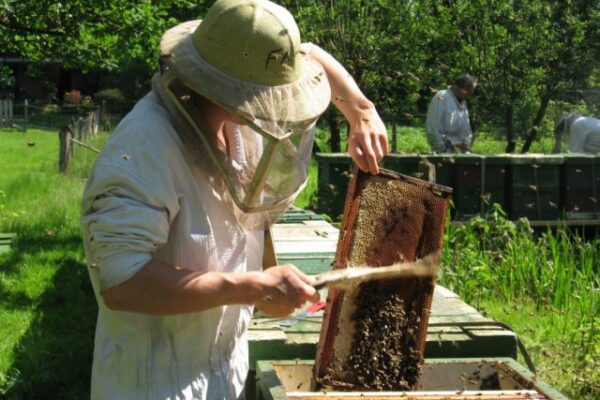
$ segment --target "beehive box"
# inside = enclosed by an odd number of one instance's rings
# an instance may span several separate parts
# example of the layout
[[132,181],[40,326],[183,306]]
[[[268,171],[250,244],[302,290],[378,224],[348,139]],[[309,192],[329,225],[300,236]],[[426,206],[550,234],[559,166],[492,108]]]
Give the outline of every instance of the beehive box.
[[449,187],[453,187],[455,183],[456,154],[435,154],[433,155],[427,155],[426,158],[435,168],[435,183],[445,186]]
[[561,215],[560,194],[560,169],[563,162],[563,156],[555,155],[511,155],[510,160],[511,167],[510,172],[510,218],[515,219],[525,217],[531,220],[555,220]]
[[418,390],[410,392],[355,392],[309,391],[313,362],[308,360],[260,361],[257,367],[257,400],[343,400],[357,399],[386,400],[452,400],[531,399],[566,400],[568,399],[544,382],[536,379],[534,375],[512,359],[504,358],[469,358],[465,359],[426,359],[423,368],[423,375]]
[[422,179],[428,179],[425,173],[420,169],[419,164],[426,156],[417,154],[388,154],[383,161],[383,167],[398,173]]
[[[420,365],[426,342],[427,326],[434,288],[435,276],[426,277],[393,279],[359,284],[344,290],[330,290],[316,357],[314,382],[317,387],[365,387],[383,389],[415,387],[420,374]],[[349,265],[382,266],[419,259],[441,250],[446,215],[451,189],[382,169],[377,177],[354,169],[347,194],[334,269],[343,269]]]
[[452,185],[454,189],[453,196],[456,218],[460,220],[468,219],[475,215],[485,213],[495,203],[499,204],[506,211],[508,207],[507,194],[506,189],[510,157],[504,156],[487,156],[470,154],[456,155],[455,162],[455,177]]
[[589,220],[600,217],[600,156],[581,154],[564,155],[564,160],[561,177],[562,185],[562,202],[566,218],[572,220]]

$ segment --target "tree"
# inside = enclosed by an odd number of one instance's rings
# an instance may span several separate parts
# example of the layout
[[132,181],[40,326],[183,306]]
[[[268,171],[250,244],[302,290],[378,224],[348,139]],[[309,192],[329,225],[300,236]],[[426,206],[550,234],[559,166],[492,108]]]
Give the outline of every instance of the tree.
[[585,82],[597,66],[594,60],[598,53],[597,36],[595,41],[590,31],[598,6],[597,2],[585,0],[551,1],[538,0],[499,2],[488,0],[459,0],[450,2],[449,8],[442,9],[442,13],[451,15],[463,39],[455,55],[456,64],[466,69],[472,61],[472,70],[480,79],[479,94],[474,102],[487,121],[495,122],[504,127],[507,143],[506,152],[515,152],[518,138],[525,139],[522,151],[526,152],[537,135],[550,101],[559,95],[559,89]]
[[93,0],[47,1],[19,0],[0,0],[0,46],[5,54],[15,55],[25,57],[32,62],[45,62],[58,59],[64,69],[79,69],[83,71],[97,71],[114,72],[124,68],[131,63],[145,66],[146,81],[157,66],[158,48],[159,40],[163,32],[183,19],[192,19],[202,14],[208,1],[177,0],[141,1],[115,0],[104,2]]
[[[326,2],[311,0],[284,1],[295,16],[305,41],[312,41],[323,47],[341,62],[348,70],[368,97],[377,104],[379,111],[385,119],[397,120],[399,115],[408,115],[414,112],[418,98],[415,94],[421,83],[416,72],[422,67],[419,61],[421,52],[415,50],[422,29],[420,13],[418,11],[419,1],[395,1],[377,0],[368,2],[356,0],[330,0]],[[339,151],[339,114],[334,110],[325,114],[331,133],[330,141],[332,151]]]

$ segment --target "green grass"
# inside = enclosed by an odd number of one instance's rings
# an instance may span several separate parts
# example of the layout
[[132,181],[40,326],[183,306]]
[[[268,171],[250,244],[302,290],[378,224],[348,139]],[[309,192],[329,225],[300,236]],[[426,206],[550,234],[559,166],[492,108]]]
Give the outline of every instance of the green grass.
[[74,176],[58,175],[58,134],[54,132],[30,130],[26,133],[0,131],[0,157],[3,161],[3,172],[0,177],[0,232],[16,232],[13,251],[0,256],[0,397],[9,399],[44,398],[79,399],[85,397],[88,392],[96,307],[85,267],[79,228],[79,204],[84,182],[80,174],[87,170],[95,157],[76,148],[73,164]]
[[301,192],[297,198],[295,199],[294,204],[297,207],[305,209],[313,209],[317,202],[318,171],[318,165],[316,160],[312,159],[310,164],[309,171],[309,175],[305,189]]
[[[8,132],[0,131],[0,158],[3,163],[0,179],[0,232],[17,232],[12,252],[0,256],[0,398],[13,399],[78,399],[87,397],[92,353],[96,306],[84,263],[79,226],[79,203],[85,175],[96,155],[77,147],[70,177],[58,174],[58,134],[50,131]],[[537,364],[540,377],[573,399],[592,400],[600,399],[600,364],[599,275],[600,239],[584,240],[563,230],[534,235],[526,224],[507,221],[498,210],[485,218],[473,219],[463,227],[449,227],[446,235],[441,283],[460,294],[465,300],[496,319],[510,324],[525,343]],[[318,167],[312,162],[307,188],[295,204],[302,207],[315,206]],[[427,144],[418,129],[402,129],[402,144],[408,153],[417,151]],[[106,136],[101,135],[93,145],[100,148]],[[494,141],[481,141],[492,148]]]
[[506,220],[498,208],[485,218],[474,218],[465,225],[448,227],[443,256],[443,274],[439,282],[457,293],[475,307],[488,312],[493,318],[511,325],[523,340],[539,367],[539,376],[553,385],[559,390],[575,399],[597,399],[600,394],[600,246],[600,238],[585,240],[563,228],[534,235],[527,221],[513,222]]

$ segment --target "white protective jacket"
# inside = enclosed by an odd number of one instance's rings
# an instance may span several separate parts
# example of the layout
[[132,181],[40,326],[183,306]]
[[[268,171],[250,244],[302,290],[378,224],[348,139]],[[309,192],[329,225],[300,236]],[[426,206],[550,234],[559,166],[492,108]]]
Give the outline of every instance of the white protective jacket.
[[583,116],[574,120],[569,127],[569,150],[572,152],[583,152],[596,153],[600,152],[600,120],[592,117],[583,117]]
[[235,272],[257,270],[261,267],[264,232],[242,229],[209,184],[205,175],[190,156],[175,130],[168,114],[152,91],[138,103],[132,111],[119,125],[99,156],[84,192],[82,226],[89,273],[99,307],[96,332],[91,393],[92,399],[237,399],[241,394],[248,370],[248,351],[246,331],[253,310],[251,306],[222,306],[202,312],[171,316],[155,316],[110,310],[104,304],[100,291],[127,281],[152,258],[191,270]]
[[426,119],[426,125],[427,139],[433,151],[438,152],[454,152],[453,145],[462,145],[471,146],[473,135],[470,125],[469,116],[466,100],[460,103],[450,88],[437,92],[431,101],[428,107]]

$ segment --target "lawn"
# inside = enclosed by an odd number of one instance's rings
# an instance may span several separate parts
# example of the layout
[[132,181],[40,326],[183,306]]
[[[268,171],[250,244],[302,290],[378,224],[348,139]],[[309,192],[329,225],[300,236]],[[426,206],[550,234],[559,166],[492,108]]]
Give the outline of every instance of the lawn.
[[26,133],[16,132],[0,132],[0,157],[4,171],[0,176],[0,232],[16,232],[17,236],[13,245],[14,251],[0,256],[0,397],[11,399],[26,399],[44,398],[83,399],[88,391],[96,307],[87,277],[78,224],[79,214],[79,201],[85,180],[78,174],[95,156],[75,149],[74,176],[68,177],[58,174],[58,134],[54,132],[31,130]]
[[[94,153],[77,147],[71,176],[58,175],[58,135],[54,132],[30,130],[26,133],[0,130],[0,158],[3,167],[0,177],[0,232],[14,232],[18,235],[11,252],[0,256],[0,399],[79,399],[87,397],[92,353],[96,306],[85,266],[79,229],[79,201],[84,185],[84,177],[95,157]],[[539,376],[559,390],[575,399],[596,400],[600,398],[600,320],[598,309],[600,303],[599,280],[600,239],[584,240],[563,230],[534,235],[525,223],[515,223],[505,220],[499,211],[485,219],[477,219],[462,227],[449,227],[446,235],[441,282],[461,295],[464,299],[492,317],[511,325],[526,344],[538,366]],[[405,128],[398,142],[406,152],[426,151],[423,133],[413,128]],[[314,204],[316,188],[316,164],[312,163],[308,187],[295,204],[301,206]],[[479,145],[491,149],[502,144],[490,137]],[[93,144],[100,148],[107,135],[102,134]]]

